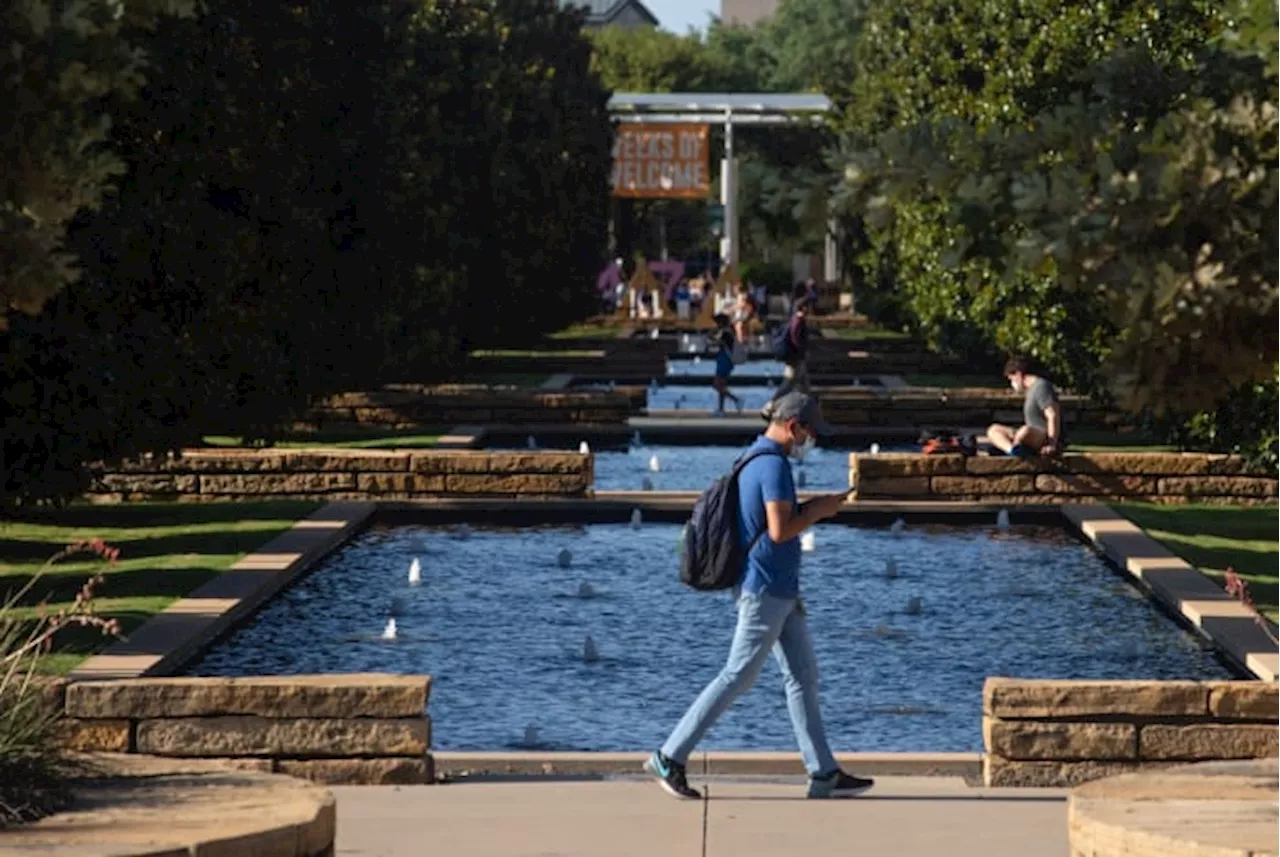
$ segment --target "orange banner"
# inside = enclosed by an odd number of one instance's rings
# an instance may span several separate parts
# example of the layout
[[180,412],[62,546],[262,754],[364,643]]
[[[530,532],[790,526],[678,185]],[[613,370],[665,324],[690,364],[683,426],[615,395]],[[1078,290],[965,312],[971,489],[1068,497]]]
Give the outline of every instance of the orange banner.
[[709,165],[709,134],[707,125],[663,124],[619,124],[614,146],[612,183],[614,196],[630,198],[703,199],[709,195],[711,188]]

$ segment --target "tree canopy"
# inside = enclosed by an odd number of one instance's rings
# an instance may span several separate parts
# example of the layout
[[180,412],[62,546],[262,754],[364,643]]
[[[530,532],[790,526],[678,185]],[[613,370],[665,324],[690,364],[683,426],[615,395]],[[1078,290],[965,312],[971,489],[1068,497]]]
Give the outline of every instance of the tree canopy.
[[[6,499],[66,496],[82,485],[84,462],[192,443],[208,432],[269,438],[317,396],[356,386],[447,378],[469,348],[527,342],[591,311],[605,237],[612,131],[578,12],[562,12],[552,0],[310,2],[262,5],[245,0],[221,0],[193,18],[161,18],[152,30],[123,30],[120,37],[148,58],[138,91],[104,92],[116,189],[93,207],[81,204],[60,243],[80,274],[36,315],[8,312],[9,331],[0,336],[0,390]],[[38,92],[52,110],[59,94]]]

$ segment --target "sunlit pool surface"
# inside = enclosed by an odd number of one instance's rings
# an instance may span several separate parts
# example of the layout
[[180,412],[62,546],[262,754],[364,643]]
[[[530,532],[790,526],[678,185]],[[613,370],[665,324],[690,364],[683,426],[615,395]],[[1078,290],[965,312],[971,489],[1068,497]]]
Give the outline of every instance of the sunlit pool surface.
[[[715,359],[713,354],[692,359],[674,359],[668,361],[668,376],[705,376],[709,380],[715,373]],[[733,376],[768,379],[772,378],[781,382],[785,366],[778,360],[753,359],[734,367],[734,371],[730,378],[732,384]]]
[[[642,750],[657,746],[725,658],[735,616],[728,595],[689,592],[676,579],[678,524],[644,524],[637,530],[624,524],[493,529],[424,526],[378,527],[363,534],[287,591],[188,670],[193,676],[359,672],[426,673],[434,676],[429,706],[436,749]],[[830,524],[816,528],[816,549],[805,555],[802,584],[823,677],[823,704],[829,735],[837,751],[973,751],[981,749],[981,688],[986,675],[1111,679],[1222,679],[1230,675],[1203,645],[1162,614],[1090,551],[1056,529],[908,527],[903,533]],[[703,742],[710,749],[794,749],[778,668],[770,663],[755,688],[732,708]],[[423,564],[423,585],[408,585],[407,570],[415,557]],[[398,640],[379,639],[390,617],[397,618]],[[584,662],[584,642],[590,636],[600,659]],[[568,569],[556,560],[565,548],[573,555]],[[907,608],[913,596],[923,600],[918,615]],[[885,573],[892,559],[898,576]]]
[[[746,444],[729,446],[698,446],[634,445],[626,451],[598,451],[594,452],[595,486],[597,490],[643,490],[649,486],[658,491],[701,491],[721,475],[730,471],[734,462],[746,451]],[[800,490],[821,491],[847,490],[849,486],[849,449],[816,449],[808,455],[803,463],[792,462],[793,479]],[[652,470],[655,457],[658,470]]]

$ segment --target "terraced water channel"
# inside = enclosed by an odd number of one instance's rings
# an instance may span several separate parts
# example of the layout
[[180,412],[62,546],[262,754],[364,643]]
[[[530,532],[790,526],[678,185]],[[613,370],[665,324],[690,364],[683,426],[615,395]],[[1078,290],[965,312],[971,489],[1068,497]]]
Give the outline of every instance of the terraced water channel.
[[[639,750],[655,746],[723,662],[735,617],[729,596],[692,593],[677,582],[678,523],[486,527],[473,525],[376,526],[336,553],[188,669],[192,676],[339,672],[429,673],[434,677],[430,705],[437,749]],[[1184,632],[1087,548],[1057,528],[909,526],[903,532],[830,523],[815,528],[815,548],[804,556],[803,589],[823,676],[823,702],[832,742],[841,751],[973,751],[981,748],[981,686],[986,675],[1115,679],[1217,679],[1231,674],[1199,640]],[[792,749],[794,745],[777,670],[771,666],[703,742],[710,749]],[[406,573],[415,558],[422,568],[422,584],[411,586]],[[396,640],[381,638],[394,617]]]

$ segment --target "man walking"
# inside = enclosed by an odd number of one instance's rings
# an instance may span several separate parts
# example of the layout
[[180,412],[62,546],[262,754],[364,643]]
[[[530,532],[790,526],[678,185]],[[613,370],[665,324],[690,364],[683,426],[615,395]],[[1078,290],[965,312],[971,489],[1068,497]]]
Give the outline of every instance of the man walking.
[[1024,425],[1016,429],[1000,424],[988,426],[987,437],[991,444],[1007,454],[1019,457],[1050,456],[1059,454],[1062,450],[1062,418],[1057,393],[1050,381],[1031,372],[1031,360],[1022,356],[1013,356],[1005,365],[1004,374],[1015,392],[1024,393]]
[[754,684],[771,650],[783,674],[789,712],[809,781],[806,795],[811,798],[853,797],[871,788],[873,781],[845,774],[839,767],[828,744],[820,712],[818,669],[799,592],[800,533],[837,513],[847,494],[824,495],[799,505],[787,456],[801,457],[814,445],[816,434],[830,432],[814,397],[795,391],[776,400],[770,425],[746,453],[765,452],[744,466],[738,477],[738,538],[747,560],[736,593],[738,618],[726,665],[699,695],[660,750],[654,752],[643,766],[667,792],[684,799],[702,796],[687,784],[685,763],[699,741],[736,698]]
[[806,299],[800,298],[795,301],[793,314],[784,329],[775,332],[773,346],[774,355],[784,362],[784,378],[774,395],[761,412],[766,420],[771,420],[776,403],[783,397],[796,390],[807,394],[811,392],[807,364],[807,355],[810,333],[807,321],[808,303]]

